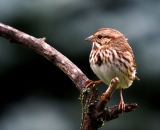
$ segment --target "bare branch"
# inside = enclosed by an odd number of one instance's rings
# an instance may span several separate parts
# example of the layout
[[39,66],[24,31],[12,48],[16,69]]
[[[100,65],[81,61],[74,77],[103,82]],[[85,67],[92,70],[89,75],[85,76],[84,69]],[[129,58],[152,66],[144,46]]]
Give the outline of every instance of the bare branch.
[[114,92],[119,82],[120,82],[118,78],[116,77],[113,79],[112,79],[110,84],[108,88],[105,93],[102,94],[101,98],[97,104],[96,106],[97,110],[98,111],[102,111],[104,109],[108,102],[110,98]]
[[67,58],[55,49],[43,41],[45,41],[45,38],[42,38],[38,39],[34,37],[22,32],[11,27],[0,23],[0,34],[1,36],[6,38],[7,39],[11,42],[13,42],[21,44],[34,51],[38,53],[50,61],[63,71],[73,82],[77,87],[80,90],[84,88],[88,83],[85,81],[89,80],[78,67],[74,64]]
[[[83,93],[81,97],[82,106],[83,110],[83,116],[85,117],[81,119],[83,119],[82,122],[81,130],[98,130],[98,128],[99,128],[107,122],[114,119],[119,117],[119,114],[122,114],[122,110],[121,109],[119,110],[117,105],[110,107],[106,107],[107,104],[109,100],[116,88],[119,82],[119,80],[116,76],[114,79],[112,79],[110,84],[108,88],[105,93],[104,92],[99,100],[98,95],[98,90],[97,92],[96,88],[92,87],[84,89]],[[132,111],[136,109],[137,105],[136,103],[131,103],[133,104],[125,104],[125,111],[123,112],[128,112]],[[90,119],[92,120],[87,120]],[[84,122],[85,124],[82,123]],[[88,125],[91,124],[93,125]],[[93,85],[94,87],[94,84]]]

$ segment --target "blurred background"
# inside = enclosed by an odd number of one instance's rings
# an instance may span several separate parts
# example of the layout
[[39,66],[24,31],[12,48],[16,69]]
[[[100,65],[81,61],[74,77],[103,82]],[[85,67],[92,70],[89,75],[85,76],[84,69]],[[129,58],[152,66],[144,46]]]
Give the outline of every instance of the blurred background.
[[[55,48],[70,59],[74,63],[92,80],[97,80],[98,78],[93,73],[90,68],[88,59],[92,44],[83,40],[99,28],[106,27],[112,28],[118,30],[126,36],[134,52],[138,68],[137,75],[141,80],[139,81],[135,81],[132,86],[128,89],[123,90],[123,94],[125,103],[137,103],[138,107],[135,111],[121,115],[120,118],[111,121],[101,128],[101,130],[109,129],[112,130],[124,130],[128,129],[133,130],[154,130],[160,129],[160,86],[159,88],[160,80],[160,22],[160,0],[150,0],[118,0],[103,0],[99,1],[93,0],[92,1],[86,0],[47,0],[43,1],[39,0],[30,0],[26,1],[18,0],[2,0],[0,6],[0,22],[6,24],[33,36],[39,38],[46,37],[46,42]],[[81,105],[78,100],[79,92],[69,78],[55,66],[44,58],[31,50],[15,43],[11,44],[8,40],[0,37],[0,117],[0,130],[78,130],[81,123]],[[115,105],[119,103],[119,91],[117,90],[113,95],[108,105],[109,106]],[[101,93],[105,91],[107,87],[105,84],[101,83],[97,87]]]

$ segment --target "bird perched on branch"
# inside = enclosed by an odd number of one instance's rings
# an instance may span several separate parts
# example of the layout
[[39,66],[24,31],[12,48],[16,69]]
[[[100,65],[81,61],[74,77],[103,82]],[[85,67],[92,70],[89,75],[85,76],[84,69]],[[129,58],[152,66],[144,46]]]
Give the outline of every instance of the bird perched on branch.
[[139,79],[139,78],[135,76],[136,72],[136,63],[134,57],[134,55],[132,49],[128,43],[126,38],[125,38],[123,34],[116,30],[109,28],[102,28],[98,30],[97,30],[94,34],[86,38],[85,40],[93,43],[92,48],[89,59],[90,65],[90,66],[93,71],[98,77],[100,79],[106,84],[109,85],[111,80],[116,77],[118,77],[120,81],[116,88],[120,90],[120,102],[118,108],[119,110],[122,109],[122,111],[125,111],[125,105],[122,94],[122,88],[127,88],[131,86],[134,79]]

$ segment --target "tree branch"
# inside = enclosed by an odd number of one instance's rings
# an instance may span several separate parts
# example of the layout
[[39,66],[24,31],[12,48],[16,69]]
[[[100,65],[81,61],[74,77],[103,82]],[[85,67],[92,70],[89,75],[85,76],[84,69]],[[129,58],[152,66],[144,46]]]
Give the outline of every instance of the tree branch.
[[[34,37],[22,32],[4,24],[0,23],[0,36],[1,36],[7,39],[12,43],[13,42],[23,45],[38,53],[47,59],[54,64],[64,72],[73,82],[76,86],[80,92],[80,97],[79,99],[82,104],[82,121],[81,130],[96,130],[104,124],[104,122],[111,120],[118,117],[119,114],[121,114],[121,111],[118,111],[118,109],[117,105],[107,108],[106,105],[108,102],[111,96],[115,90],[117,85],[119,82],[118,78],[114,78],[111,82],[111,83],[106,92],[102,95],[100,99],[99,98],[98,91],[94,85],[95,84],[90,84],[89,87],[86,87],[88,84],[89,79],[86,76],[82,71],[67,58],[55,49],[49,45],[45,42],[45,38],[40,38],[38,39]],[[126,104],[125,108],[125,112],[128,112],[136,109],[137,105],[138,104]]]
[[38,39],[34,37],[22,32],[11,27],[0,23],[0,35],[5,38],[9,40],[12,43],[18,43],[25,46],[30,49],[38,53],[47,59],[54,64],[64,72],[73,82],[77,87],[80,90],[84,88],[88,83],[85,82],[88,80],[88,79],[79,68],[75,65],[67,58],[55,49],[49,45],[44,41],[46,39],[44,38],[40,38]]

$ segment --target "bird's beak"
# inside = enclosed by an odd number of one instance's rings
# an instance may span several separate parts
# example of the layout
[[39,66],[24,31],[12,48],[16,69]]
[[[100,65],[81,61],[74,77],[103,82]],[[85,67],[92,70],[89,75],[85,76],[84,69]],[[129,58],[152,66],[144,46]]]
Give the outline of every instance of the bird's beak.
[[84,40],[91,42],[94,42],[94,36],[92,35],[88,37]]

